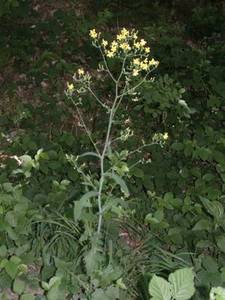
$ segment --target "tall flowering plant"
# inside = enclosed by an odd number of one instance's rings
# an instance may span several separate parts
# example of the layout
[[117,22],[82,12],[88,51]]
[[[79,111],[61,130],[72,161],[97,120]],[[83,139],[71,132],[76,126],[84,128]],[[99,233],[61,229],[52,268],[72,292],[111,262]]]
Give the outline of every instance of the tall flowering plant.
[[[126,160],[131,153],[125,150],[118,154],[113,152],[113,147],[116,140],[125,140],[133,133],[129,128],[121,133],[119,137],[112,137],[112,129],[115,122],[115,117],[124,98],[128,96],[133,100],[136,95],[136,91],[145,81],[149,80],[148,76],[158,66],[159,62],[151,57],[151,50],[144,39],[139,39],[137,31],[123,28],[112,42],[103,38],[101,33],[94,29],[90,30],[90,36],[93,46],[98,49],[101,54],[103,61],[97,72],[102,72],[112,80],[114,86],[112,94],[109,101],[105,101],[99,97],[93,87],[93,79],[90,73],[82,68],[78,69],[73,78],[73,82],[67,84],[66,94],[75,106],[82,125],[93,146],[94,152],[88,152],[81,155],[75,159],[69,158],[77,169],[82,175],[85,181],[87,192],[80,200],[75,202],[74,213],[75,220],[83,220],[86,224],[88,229],[88,223],[87,218],[82,218],[82,211],[86,210],[90,211],[90,208],[97,209],[97,229],[96,227],[97,235],[101,233],[104,217],[110,209],[118,214],[122,213],[120,202],[113,194],[115,188],[119,185],[122,197],[129,197],[129,192],[125,182],[122,177],[129,169]],[[93,136],[84,120],[81,109],[83,100],[86,93],[90,94],[105,111],[108,119],[108,122],[103,145],[94,140]],[[85,164],[79,165],[78,160],[87,155],[96,157],[99,161],[100,169],[100,174],[98,178],[92,176],[85,172]],[[110,67],[110,61],[115,59],[119,62],[119,71],[115,74]],[[155,136],[153,142],[161,142],[168,138],[167,134]],[[144,144],[132,152],[132,154],[144,147],[149,145]],[[119,157],[120,164],[116,163],[115,156]],[[108,161],[112,162],[109,168]],[[111,184],[109,188],[109,181]]]

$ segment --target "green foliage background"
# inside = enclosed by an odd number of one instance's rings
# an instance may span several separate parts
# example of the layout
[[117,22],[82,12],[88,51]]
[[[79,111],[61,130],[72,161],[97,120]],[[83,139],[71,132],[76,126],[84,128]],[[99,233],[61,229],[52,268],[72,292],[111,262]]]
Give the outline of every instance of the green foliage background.
[[[225,286],[225,222],[224,218],[225,192],[225,32],[225,10],[223,1],[99,1],[27,1],[7,1],[0,3],[0,90],[1,94],[0,111],[0,258],[0,286],[3,290],[9,287],[18,274],[35,289],[44,281],[48,286],[43,287],[48,300],[55,299],[49,292],[53,286],[59,298],[59,281],[49,283],[53,276],[61,275],[70,295],[77,293],[79,282],[83,283],[83,290],[93,290],[86,283],[90,280],[83,276],[84,266],[79,261],[79,254],[86,246],[79,241],[80,227],[72,221],[73,202],[82,196],[84,192],[80,178],[66,158],[66,154],[79,154],[90,149],[89,141],[80,128],[75,114],[65,101],[64,90],[66,81],[70,79],[75,69],[81,65],[92,70],[97,66],[100,58],[90,45],[88,38],[89,29],[95,27],[110,36],[119,27],[137,28],[150,44],[154,55],[161,63],[155,74],[155,81],[141,86],[142,99],[137,103],[126,103],[120,113],[125,119],[129,119],[135,136],[125,144],[127,149],[132,149],[142,138],[150,140],[154,132],[169,132],[169,142],[165,148],[155,146],[144,153],[152,162],[134,168],[128,182],[131,197],[126,204],[133,215],[116,225],[110,219],[109,243],[118,243],[120,248],[113,249],[113,271],[105,270],[107,274],[101,274],[101,290],[95,289],[93,299],[117,299],[109,296],[118,292],[109,285],[121,277],[128,288],[119,299],[149,299],[148,284],[153,273],[167,278],[168,274],[182,267],[194,267],[197,291],[193,299],[206,299],[212,286]],[[105,121],[96,105],[87,101],[84,108],[85,117],[97,138],[101,139]],[[129,237],[134,243],[131,247],[118,238],[118,227],[129,233]],[[22,265],[34,265],[35,272],[20,271]],[[107,81],[104,88],[107,92],[111,87]],[[89,164],[93,171],[96,167],[94,161]],[[20,158],[21,165],[14,159],[15,155]],[[91,260],[92,252],[85,258]],[[110,278],[103,282],[103,276]],[[73,239],[67,238],[70,233]]]

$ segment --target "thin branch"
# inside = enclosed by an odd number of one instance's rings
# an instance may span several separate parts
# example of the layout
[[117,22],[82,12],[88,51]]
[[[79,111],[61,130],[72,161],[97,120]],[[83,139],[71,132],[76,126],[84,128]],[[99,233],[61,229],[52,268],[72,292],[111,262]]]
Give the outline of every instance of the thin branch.
[[139,152],[143,149],[147,147],[151,147],[150,146],[158,144],[159,143],[151,142],[153,143],[145,144],[130,152],[128,155],[129,156]]
[[124,85],[126,86],[124,86],[122,94],[119,96],[118,97],[119,100],[116,106],[115,111],[115,113],[118,109],[123,99],[123,97],[127,94],[125,93],[124,92],[126,88],[127,84]]
[[140,163],[141,163],[142,160],[139,160],[135,162],[135,163],[130,166],[129,165],[129,170],[130,170]]
[[103,58],[104,63],[107,71],[111,78],[114,82],[115,84],[117,81],[111,72],[108,66],[108,64],[105,57],[104,52],[103,54],[102,49],[100,45],[99,47],[100,51]]
[[155,67],[148,72],[146,74],[142,80],[137,84],[133,87],[129,89],[120,95],[119,97],[124,95],[125,93],[125,95],[130,93],[131,92],[135,90],[141,85],[143,84],[146,79],[148,75],[156,69],[156,67]]
[[109,109],[107,105],[103,103],[91,88],[89,85],[88,89],[89,91],[99,104],[104,108],[108,110]]
[[74,101],[72,97],[70,97],[71,100],[73,104],[76,108],[78,115],[82,125],[84,128],[88,136],[96,151],[99,156],[100,156],[100,153],[96,145],[96,144],[92,138],[91,134],[85,123],[81,113],[78,107]]
[[127,57],[127,55],[126,55],[123,60],[123,61],[120,74],[117,80],[118,85],[119,83],[119,82],[123,74],[126,61]]

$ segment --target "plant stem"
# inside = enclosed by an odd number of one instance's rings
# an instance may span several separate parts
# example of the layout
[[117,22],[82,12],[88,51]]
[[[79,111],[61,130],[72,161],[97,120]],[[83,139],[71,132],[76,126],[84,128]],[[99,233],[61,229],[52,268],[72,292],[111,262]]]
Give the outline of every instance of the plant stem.
[[108,106],[104,104],[94,92],[89,85],[88,89],[89,91],[99,104],[104,108],[108,110]]
[[95,149],[97,154],[100,156],[100,153],[96,145],[96,144],[92,138],[92,136],[88,128],[87,127],[85,122],[79,109],[77,105],[74,101],[72,97],[70,97],[71,102],[72,102],[76,109],[79,117],[79,119],[81,123],[81,124],[85,130],[86,133]]
[[119,81],[117,81],[116,84],[116,89],[115,96],[112,108],[110,109],[110,113],[108,126],[105,140],[104,147],[102,153],[100,157],[101,173],[98,195],[98,202],[99,216],[97,233],[100,234],[101,230],[102,222],[102,216],[103,212],[102,207],[102,191],[104,183],[105,176],[104,167],[104,161],[105,157],[109,144],[110,135],[112,127],[115,110],[115,108],[118,98],[118,85]]

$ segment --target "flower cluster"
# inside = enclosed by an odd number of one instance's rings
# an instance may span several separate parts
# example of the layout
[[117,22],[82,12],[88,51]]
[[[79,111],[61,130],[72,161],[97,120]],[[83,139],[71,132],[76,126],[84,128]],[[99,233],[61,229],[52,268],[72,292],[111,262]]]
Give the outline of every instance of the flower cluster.
[[90,85],[91,77],[89,73],[84,71],[84,69],[83,68],[79,68],[75,74],[74,72],[73,79],[76,85],[74,85],[74,83],[67,83],[66,95],[71,96],[73,95],[75,91],[79,94],[86,92],[86,88]]
[[167,132],[163,133],[165,134],[159,133],[155,133],[152,139],[153,142],[161,145],[161,146],[168,140],[169,136]]
[[116,57],[118,58],[122,58],[126,57],[130,64],[128,68],[132,76],[138,76],[142,70],[147,72],[153,68],[158,66],[159,62],[153,58],[149,60],[149,57],[151,50],[147,43],[144,39],[138,39],[138,32],[134,30],[130,30],[130,31],[125,28],[123,28],[117,35],[115,40],[110,42],[104,39],[100,39],[101,33],[97,33],[95,29],[90,30],[90,36],[93,42],[93,45],[101,49],[102,53],[108,58],[112,58]]
[[[138,38],[138,32],[134,30],[130,30],[123,28],[116,36],[115,40],[108,41],[101,37],[101,33],[96,31],[96,29],[90,30],[89,34],[91,39],[94,46],[98,48],[103,56],[105,63],[107,59],[116,58],[122,59],[123,63],[123,67],[122,74],[125,74],[128,83],[130,78],[140,76],[144,71],[147,75],[151,71],[158,66],[159,62],[153,58],[150,58],[151,50],[146,41],[142,38]],[[91,77],[89,73],[85,72],[83,68],[79,68],[73,77],[73,83],[67,83],[67,87],[66,94],[72,96],[76,91],[79,95],[83,93],[90,89]],[[103,71],[108,67],[106,62],[106,65],[100,65],[99,71]],[[138,99],[136,96],[132,101],[137,101]],[[109,74],[111,72],[108,70]]]
[[125,130],[121,130],[120,133],[120,138],[118,138],[122,141],[125,141],[129,139],[129,137],[133,136],[134,133],[133,132],[128,126]]

